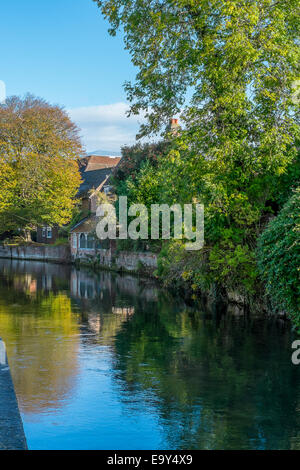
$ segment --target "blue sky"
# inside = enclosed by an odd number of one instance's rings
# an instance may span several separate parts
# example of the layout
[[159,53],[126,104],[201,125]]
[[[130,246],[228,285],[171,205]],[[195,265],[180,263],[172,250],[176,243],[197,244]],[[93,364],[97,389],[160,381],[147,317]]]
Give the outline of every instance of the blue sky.
[[133,143],[138,126],[137,118],[129,119],[125,118],[126,98],[123,88],[124,81],[134,79],[135,71],[128,52],[124,50],[122,35],[113,38],[108,35],[108,26],[96,4],[91,0],[14,0],[1,2],[0,54],[0,79],[5,83],[7,95],[24,95],[26,91],[42,97],[54,104],[64,105],[82,130],[83,141],[88,151],[99,149],[118,152],[121,145]]

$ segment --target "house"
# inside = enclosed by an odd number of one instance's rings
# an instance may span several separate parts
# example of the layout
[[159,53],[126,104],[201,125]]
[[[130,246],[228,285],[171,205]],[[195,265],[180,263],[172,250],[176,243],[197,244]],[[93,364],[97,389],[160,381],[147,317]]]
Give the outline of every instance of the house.
[[51,244],[55,243],[55,242],[59,236],[59,229],[57,225],[56,225],[52,227],[50,226],[38,227],[37,230],[37,242],[40,243],[47,244]]
[[86,172],[93,171],[106,168],[110,169],[116,166],[117,166],[120,161],[121,157],[112,157],[93,155],[89,155],[91,156],[84,157],[79,160],[79,163],[80,171]]
[[111,191],[110,178],[113,169],[117,166],[120,161],[120,157],[89,156],[80,160],[80,170],[82,179],[82,183],[79,189],[77,197],[81,199],[81,204],[82,218],[71,230],[71,253],[73,258],[80,257],[86,257],[93,256],[96,250],[101,248],[100,242],[95,239],[93,234],[95,230],[97,221],[96,214],[99,198],[99,193],[103,192],[109,196]]
[[[97,192],[102,191],[109,193],[110,187],[108,180],[112,170],[119,162],[121,157],[112,157],[92,155],[79,159],[79,168],[82,178],[82,182],[77,197],[81,199],[82,211],[86,218],[91,213],[96,211],[95,205],[97,200]],[[37,242],[45,244],[54,244],[59,236],[59,228],[56,224],[55,226],[45,226],[37,228]],[[90,191],[94,189],[95,191],[94,197],[90,197]]]

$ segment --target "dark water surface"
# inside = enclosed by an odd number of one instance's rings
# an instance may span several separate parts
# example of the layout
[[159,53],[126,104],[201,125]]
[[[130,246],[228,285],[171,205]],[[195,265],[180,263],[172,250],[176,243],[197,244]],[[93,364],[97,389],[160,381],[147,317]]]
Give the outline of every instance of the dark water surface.
[[214,308],[192,308],[165,292],[133,277],[90,272],[69,267],[35,262],[0,260],[0,335],[5,340],[28,443],[30,449],[300,449],[300,367],[291,364],[291,343],[293,339],[288,327],[275,321],[256,320],[224,311],[217,314]]

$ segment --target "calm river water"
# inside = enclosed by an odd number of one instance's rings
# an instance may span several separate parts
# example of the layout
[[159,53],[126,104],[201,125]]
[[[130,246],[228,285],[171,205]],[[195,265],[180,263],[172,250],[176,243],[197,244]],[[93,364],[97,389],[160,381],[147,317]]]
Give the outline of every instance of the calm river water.
[[70,267],[34,262],[0,260],[0,334],[6,343],[15,386],[30,449],[300,449],[300,367],[291,364],[291,343],[293,339],[288,327],[275,321],[256,320],[210,307],[192,308],[166,292],[130,276],[119,276],[103,272],[96,274]]

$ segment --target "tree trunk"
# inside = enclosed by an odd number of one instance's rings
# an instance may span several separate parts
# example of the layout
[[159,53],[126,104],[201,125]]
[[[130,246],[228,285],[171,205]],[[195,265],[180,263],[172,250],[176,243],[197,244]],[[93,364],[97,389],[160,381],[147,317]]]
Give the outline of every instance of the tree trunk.
[[27,229],[24,229],[24,238],[26,242],[30,242],[32,241],[31,234],[31,230]]

